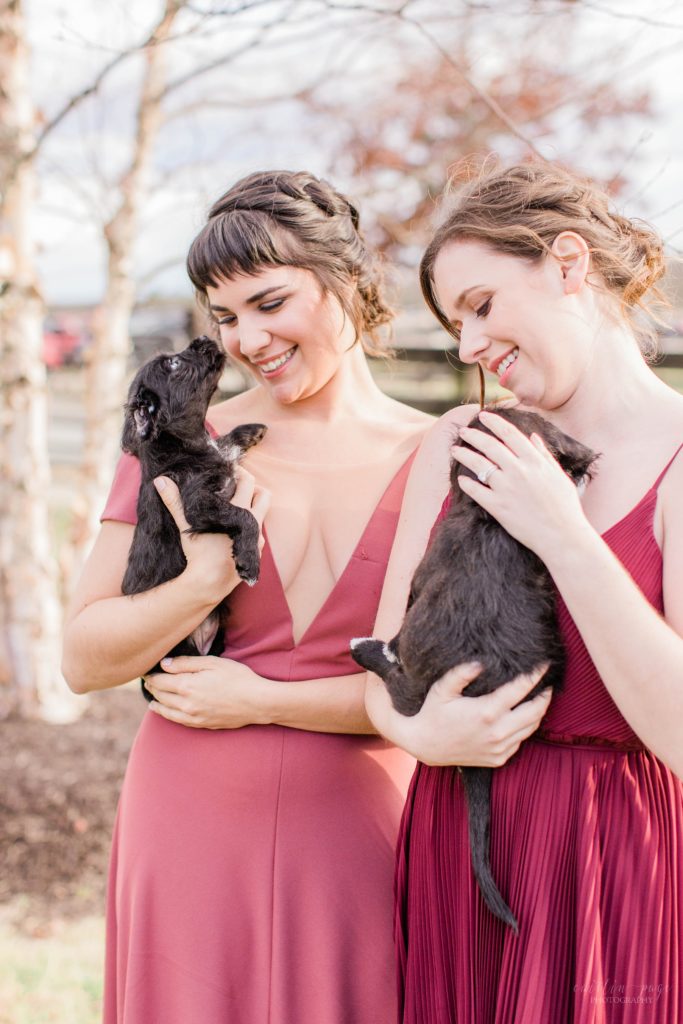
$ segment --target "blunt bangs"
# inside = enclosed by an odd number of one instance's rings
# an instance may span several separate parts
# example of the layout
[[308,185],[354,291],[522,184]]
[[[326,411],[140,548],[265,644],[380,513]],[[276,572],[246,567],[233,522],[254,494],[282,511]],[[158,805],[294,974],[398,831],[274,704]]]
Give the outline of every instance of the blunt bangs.
[[268,266],[279,266],[291,264],[295,261],[293,239],[265,214],[259,211],[244,211],[239,209],[210,220],[191,245],[187,259],[187,271],[192,283],[199,293],[205,293],[208,287],[217,287],[220,280],[240,275],[251,275]]

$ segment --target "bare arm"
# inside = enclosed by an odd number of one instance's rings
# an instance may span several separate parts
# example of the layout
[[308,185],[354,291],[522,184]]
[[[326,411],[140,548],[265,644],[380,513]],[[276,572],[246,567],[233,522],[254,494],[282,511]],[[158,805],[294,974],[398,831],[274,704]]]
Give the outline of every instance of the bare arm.
[[[104,522],[68,609],[64,636],[63,673],[71,688],[80,693],[117,686],[147,672],[177,643],[189,634],[239,581],[232,559],[231,541],[219,533],[182,537],[188,567],[179,577],[151,590],[135,595],[122,595],[121,586],[134,530],[133,526],[117,522]],[[253,478],[240,469],[240,493],[234,497],[255,513],[260,522],[267,506],[267,494],[254,487]],[[173,499],[177,501],[177,489],[170,483]]]
[[[133,596],[121,596],[121,584],[134,527],[119,523],[105,523],[77,591],[66,632],[64,671],[73,689],[79,692],[116,685],[148,672],[171,648],[205,618],[209,611],[239,582],[232,560],[230,540],[218,533],[183,537],[183,547],[188,564],[184,574],[158,588]],[[363,674],[287,683],[263,679],[247,667],[229,659],[209,657],[180,657],[169,660],[165,673],[146,677],[146,686],[157,698],[151,709],[180,724],[202,728],[237,728],[250,724],[279,724],[313,731],[347,733],[370,733],[374,731],[365,711],[363,696],[364,678]],[[232,502],[250,508],[261,523],[267,507],[267,493],[255,487],[253,477],[241,468],[239,486]],[[177,487],[170,482],[161,495],[182,532],[187,525]]]
[[163,662],[164,672],[147,677],[146,684],[156,700],[149,706],[160,715],[179,724],[197,728],[222,729],[238,728],[252,724],[275,724],[316,732],[355,734],[375,733],[364,707],[364,674],[299,681],[284,682],[263,678],[244,665],[229,659],[212,657],[195,658],[177,657]]
[[[433,686],[420,713],[410,719],[396,712],[382,681],[372,673],[367,676],[365,699],[369,717],[379,732],[425,763],[497,766],[505,762],[537,727],[549,704],[549,695],[545,694],[516,707],[537,683],[541,673],[517,678],[493,694],[473,700],[460,694],[476,675],[477,667],[465,665],[455,668]],[[405,612],[412,576],[426,548],[431,530],[449,488],[450,451],[457,429],[470,421],[475,410],[470,406],[456,409],[442,417],[427,435],[414,462],[406,489],[400,520],[390,559],[375,627],[375,635],[386,640],[394,636],[400,627]]]

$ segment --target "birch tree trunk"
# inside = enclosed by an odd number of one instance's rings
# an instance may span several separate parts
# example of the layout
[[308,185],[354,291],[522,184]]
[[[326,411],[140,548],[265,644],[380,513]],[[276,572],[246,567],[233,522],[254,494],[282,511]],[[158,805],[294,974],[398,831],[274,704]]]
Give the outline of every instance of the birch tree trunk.
[[74,517],[71,575],[76,576],[98,530],[98,521],[111,479],[122,427],[122,408],[125,397],[128,358],[131,350],[129,327],[135,296],[135,287],[132,275],[132,261],[141,205],[148,193],[154,146],[162,119],[161,106],[166,78],[165,43],[169,38],[175,19],[187,0],[166,0],[163,14],[144,53],[145,69],[139,102],[133,155],[129,168],[120,184],[121,202],[117,211],[105,227],[108,256],[108,269],[105,295],[97,316],[92,346],[88,350],[86,369],[86,404],[85,445],[81,471],[81,491]]
[[48,509],[49,465],[47,450],[47,414],[46,373],[42,358],[43,305],[36,278],[30,221],[34,192],[33,162],[25,158],[33,144],[33,113],[28,86],[28,60],[21,0],[0,0],[0,591],[0,621],[4,659],[4,681],[0,673],[0,718],[12,712],[59,721],[72,720],[85,705],[69,691],[60,673],[61,610],[56,562],[51,551]]

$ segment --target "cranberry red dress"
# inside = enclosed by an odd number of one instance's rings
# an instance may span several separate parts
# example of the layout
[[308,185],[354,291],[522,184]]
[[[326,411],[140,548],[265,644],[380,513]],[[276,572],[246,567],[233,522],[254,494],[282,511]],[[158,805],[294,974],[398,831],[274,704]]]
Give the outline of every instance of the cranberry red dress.
[[[379,737],[314,733],[276,726],[217,731],[188,729],[147,712],[134,743],[121,796],[113,846],[108,903],[104,1024],[393,1024],[397,1013],[393,938],[393,883],[395,844],[405,795],[414,761]],[[286,681],[357,673],[349,652],[349,638],[371,633],[408,469],[408,462],[387,488],[332,594],[298,643],[294,643],[288,606],[268,543],[263,551],[260,581],[252,588],[241,585],[231,595],[225,654],[270,679]],[[139,465],[129,456],[122,459],[103,518],[135,523]]]
[[[484,906],[471,872],[465,802],[458,769],[416,766],[399,839],[397,930],[401,995],[400,1020],[407,1024],[675,1024],[683,1023],[683,784],[648,751],[624,720],[601,681],[569,613],[560,598],[558,612],[569,659],[563,692],[555,696],[539,733],[522,745],[518,753],[494,774],[492,797],[491,860],[494,878],[519,921],[520,931],[517,937]],[[634,509],[602,536],[654,607],[663,612],[662,557],[653,532],[653,517],[662,474]]]

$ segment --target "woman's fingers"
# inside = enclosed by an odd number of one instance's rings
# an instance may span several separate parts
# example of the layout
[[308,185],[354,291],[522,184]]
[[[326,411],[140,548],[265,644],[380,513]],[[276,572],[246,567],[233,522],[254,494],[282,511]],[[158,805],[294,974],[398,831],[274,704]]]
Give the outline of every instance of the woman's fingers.
[[235,472],[236,488],[230,503],[246,509],[251,509],[256,487],[255,477],[241,465],[236,467]]
[[482,454],[460,445],[452,447],[451,453],[452,457],[459,463],[474,473],[481,482],[488,484],[490,479],[496,471],[500,469],[498,465]]
[[173,707],[154,701],[149,704],[149,710],[171,722],[188,727],[197,727],[195,722],[191,716],[187,713],[178,708]]
[[187,532],[190,528],[184,513],[182,501],[179,490],[174,481],[169,478],[161,475],[154,480],[154,484],[163,502],[171,514],[178,528],[181,533]]
[[[500,439],[484,430],[470,427],[463,427],[460,432],[460,436],[467,446],[475,450],[495,464],[503,468],[515,464],[518,455]],[[455,447],[465,447],[461,445]]]
[[458,664],[436,681],[432,689],[438,697],[444,700],[448,700],[461,695],[463,690],[480,674],[482,667],[478,662]]
[[[479,418],[482,424],[492,431],[494,438],[486,434],[481,435],[489,438],[488,444],[496,445],[501,443],[510,452],[517,456],[521,456],[529,451],[530,443],[529,438],[514,425],[502,417],[484,410],[479,413]],[[471,438],[467,437],[468,443]]]
[[[530,673],[517,676],[511,681],[502,685],[492,693],[479,698],[491,703],[493,710],[499,713],[515,708],[529,695],[542,679],[548,668],[547,663],[540,666]],[[550,697],[543,697],[547,702]]]
[[256,485],[254,489],[251,510],[257,521],[261,527],[268,511],[270,507],[272,494],[271,491],[266,488]]

